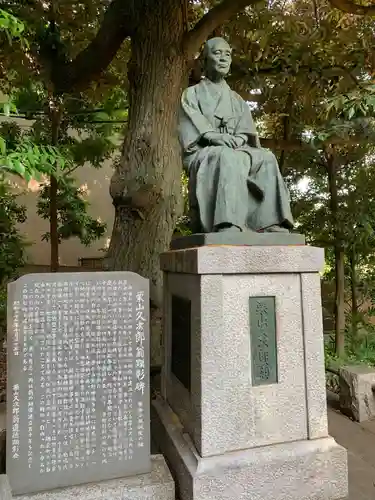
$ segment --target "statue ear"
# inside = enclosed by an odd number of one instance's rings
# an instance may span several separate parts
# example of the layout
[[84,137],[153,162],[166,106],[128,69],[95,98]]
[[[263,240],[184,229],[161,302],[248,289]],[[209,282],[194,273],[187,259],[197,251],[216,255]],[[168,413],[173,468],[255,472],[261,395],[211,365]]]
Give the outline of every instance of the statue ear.
[[202,57],[201,57],[194,59],[191,64],[190,72],[189,77],[189,85],[194,85],[200,82],[202,78],[204,71],[204,61]]
[[201,75],[204,75],[207,62],[207,58],[203,55],[199,58],[200,68]]

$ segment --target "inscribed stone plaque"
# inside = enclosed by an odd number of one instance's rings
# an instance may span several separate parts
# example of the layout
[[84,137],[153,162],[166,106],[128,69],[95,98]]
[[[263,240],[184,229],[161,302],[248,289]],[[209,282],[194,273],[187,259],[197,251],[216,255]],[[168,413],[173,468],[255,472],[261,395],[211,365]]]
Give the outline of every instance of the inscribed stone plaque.
[[171,371],[190,392],[191,386],[191,304],[190,300],[173,295],[171,298],[172,316],[172,322],[171,326],[172,330],[172,342],[171,365]]
[[67,273],[26,275],[8,286],[8,406],[7,473],[14,494],[30,493],[66,486],[150,472],[149,387],[149,281],[135,274],[126,272],[100,272],[96,273]]
[[250,330],[251,352],[252,380],[253,385],[263,385],[278,383],[277,350],[276,325],[275,302],[275,297],[251,297],[249,301],[250,303]]

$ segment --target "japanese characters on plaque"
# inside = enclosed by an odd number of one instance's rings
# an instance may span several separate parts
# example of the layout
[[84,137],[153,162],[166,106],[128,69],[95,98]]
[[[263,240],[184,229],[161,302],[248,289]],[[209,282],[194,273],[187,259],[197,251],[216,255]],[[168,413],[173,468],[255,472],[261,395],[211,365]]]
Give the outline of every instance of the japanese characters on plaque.
[[251,352],[252,382],[254,386],[259,385],[274,384],[278,382],[278,369],[276,326],[275,297],[251,297],[249,301],[250,309],[250,332]]
[[7,446],[7,474],[14,494],[31,493],[48,489],[148,472],[150,468],[149,391],[149,285],[147,280],[133,273],[107,273],[37,274],[25,276],[9,286],[8,311],[9,326],[8,343],[10,347],[8,385],[8,399],[11,403],[8,425],[12,430]]

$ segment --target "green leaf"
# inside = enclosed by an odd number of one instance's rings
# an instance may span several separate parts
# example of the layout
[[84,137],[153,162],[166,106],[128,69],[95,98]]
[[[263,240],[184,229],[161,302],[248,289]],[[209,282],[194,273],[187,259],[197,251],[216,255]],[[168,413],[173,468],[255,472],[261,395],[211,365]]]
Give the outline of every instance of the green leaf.
[[28,182],[35,176],[33,175],[28,171],[26,169],[25,171],[22,175],[22,177],[26,180],[24,181]]
[[28,150],[27,150],[26,154],[30,165],[33,166],[36,162],[37,159],[35,157],[32,150],[30,149]]
[[1,154],[5,156],[6,154],[6,150],[7,150],[6,146],[6,142],[3,137],[0,136],[0,150]]
[[14,171],[19,174],[19,175],[23,177],[25,175],[26,171],[25,167],[18,159],[14,159],[13,162],[14,167]]
[[5,102],[7,103],[4,103],[3,108],[5,116],[9,116],[10,115],[11,107],[9,102]]

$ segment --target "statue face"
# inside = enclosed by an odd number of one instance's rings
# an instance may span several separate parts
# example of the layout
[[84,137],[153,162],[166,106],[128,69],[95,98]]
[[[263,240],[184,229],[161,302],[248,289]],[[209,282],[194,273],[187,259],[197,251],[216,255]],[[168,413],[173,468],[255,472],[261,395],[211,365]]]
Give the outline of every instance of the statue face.
[[218,39],[208,48],[206,56],[206,65],[205,70],[208,75],[225,77],[229,73],[232,61],[232,51],[230,47],[225,40]]

